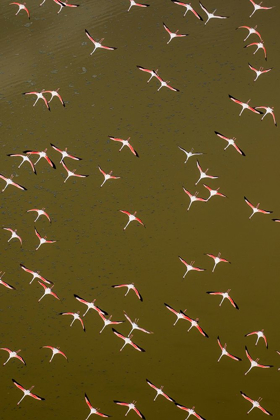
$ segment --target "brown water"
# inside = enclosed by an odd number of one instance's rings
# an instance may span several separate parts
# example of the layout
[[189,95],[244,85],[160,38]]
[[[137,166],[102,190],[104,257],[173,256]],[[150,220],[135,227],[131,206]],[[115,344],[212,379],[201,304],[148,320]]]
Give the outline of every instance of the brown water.
[[[15,292],[1,286],[1,347],[20,349],[27,366],[14,359],[1,369],[1,419],[85,419],[89,412],[84,399],[85,391],[93,406],[117,419],[124,418],[125,408],[114,405],[113,400],[135,401],[147,419],[184,419],[188,415],[160,396],[153,402],[155,392],[146,384],[146,378],[163,389],[179,403],[196,409],[205,419],[245,419],[251,405],[240,396],[241,390],[254,399],[263,397],[262,405],[280,418],[278,365],[280,345],[277,323],[279,319],[279,225],[270,219],[280,217],[278,186],[279,135],[269,115],[261,122],[261,117],[247,111],[239,118],[240,107],[229,100],[228,93],[245,102],[250,98],[253,106],[264,105],[274,106],[278,118],[279,100],[279,43],[277,29],[279,10],[259,11],[249,20],[252,7],[249,1],[204,1],[206,7],[230,18],[226,20],[212,20],[206,25],[170,1],[152,0],[148,9],[134,7],[127,14],[128,1],[81,1],[79,9],[65,8],[57,15],[58,5],[49,0],[40,8],[38,0],[29,0],[30,22],[24,11],[15,17],[16,7],[1,1],[1,173],[6,176],[15,175],[15,180],[27,188],[26,193],[10,186],[2,195],[1,226],[16,228],[23,239],[23,248],[15,240],[7,244],[9,233],[3,230],[1,237],[2,250],[0,270],[7,272],[3,280],[17,287]],[[135,330],[133,340],[147,351],[141,354],[129,346],[119,351],[123,343],[108,327],[99,335],[103,323],[96,312],[90,311],[85,318],[86,333],[76,321],[70,329],[71,317],[58,316],[60,312],[84,312],[86,308],[74,299],[73,293],[93,301],[118,320],[124,320],[124,310],[143,327],[154,332],[151,336]],[[198,158],[202,167],[220,178],[205,183],[227,195],[227,199],[214,197],[207,203],[194,203],[188,213],[189,200],[181,186],[204,197],[209,195],[201,182],[195,186],[198,176],[195,157],[184,165],[185,156],[177,146],[205,153]],[[41,160],[36,167],[38,175],[34,176],[26,163],[18,170],[19,160],[6,154],[45,149],[58,168],[54,170]],[[52,280],[61,302],[47,296],[38,304],[42,289],[36,280],[30,285],[31,276],[20,269],[20,263]],[[84,159],[79,162],[65,160],[68,167],[90,176],[86,179],[70,178],[64,185],[65,171],[59,163],[60,155],[50,147],[50,142]],[[244,43],[247,30],[234,30],[238,25],[256,26],[265,40],[269,59],[265,63],[262,51],[253,56],[253,47],[243,49],[244,45],[258,40],[254,34]],[[64,109],[55,97],[49,113],[41,100],[33,109],[34,98],[21,93],[59,88],[66,105]],[[52,223],[41,217],[36,223],[37,231],[58,242],[35,251],[38,241],[34,233],[34,215],[26,210],[43,207],[51,215]],[[188,333],[189,324],[181,320],[173,327],[175,316],[164,307],[165,303],[198,319],[210,338],[205,338],[194,328]],[[136,65],[159,70],[160,76],[181,91],[177,93],[163,88],[158,92],[159,83],[154,79],[147,85],[149,75],[138,70]],[[12,383],[12,378],[27,388],[35,385],[34,392],[46,399],[42,402],[27,397],[17,406],[22,394]],[[120,154],[119,145],[109,140],[108,136],[129,138],[141,158],[135,158],[126,147]],[[254,369],[245,377],[249,364],[245,354],[245,344],[254,359],[260,357],[260,363],[275,365],[272,369]],[[116,51],[97,50],[91,57],[93,46],[84,33],[86,28],[95,39],[105,38],[104,45],[117,47]],[[226,142],[215,135],[214,130],[235,138],[247,157],[242,157],[231,147],[225,151]],[[227,291],[241,308],[236,311],[227,300],[219,307],[220,298],[207,295],[206,291]],[[135,282],[144,299],[141,303],[132,291],[124,298],[125,289],[113,289],[110,285]],[[253,204],[273,211],[273,216],[257,214],[249,221],[250,210],[243,200],[244,194]],[[242,363],[223,357],[219,364],[218,334],[230,352],[242,358]],[[146,229],[134,222],[123,232],[127,219],[119,209],[136,212],[146,225]],[[255,347],[255,337],[244,338],[245,333],[263,328],[268,339],[268,351],[262,341]],[[190,36],[173,40],[170,44],[161,22]],[[203,273],[191,272],[182,280],[185,269],[178,256],[207,270]],[[219,252],[232,263],[219,265],[212,274],[213,261],[204,254]],[[59,355],[49,364],[50,350],[40,348],[45,345],[57,346],[67,354],[69,363]],[[97,166],[122,178],[99,187],[103,180]],[[255,75],[248,67],[248,62],[257,67],[274,68],[254,82]],[[126,322],[115,328],[126,336],[131,326]],[[255,409],[250,417],[261,418],[263,414]],[[192,5],[205,18],[196,0]],[[3,364],[7,353],[0,351]],[[137,418],[136,413],[129,413],[128,418]]]

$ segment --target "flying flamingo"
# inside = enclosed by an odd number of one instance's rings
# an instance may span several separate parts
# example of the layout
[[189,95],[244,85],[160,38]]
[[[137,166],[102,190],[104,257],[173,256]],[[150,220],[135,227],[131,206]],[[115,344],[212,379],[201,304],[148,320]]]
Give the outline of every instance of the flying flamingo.
[[219,177],[217,176],[211,176],[207,174],[208,170],[208,167],[204,172],[202,169],[200,165],[198,159],[197,161],[197,168],[199,169],[200,175],[199,179],[198,180],[195,184],[196,186],[200,181],[200,180],[205,178],[216,179]]
[[263,43],[264,42],[256,42],[249,44],[243,47],[246,48],[247,48],[251,46],[255,46],[257,47],[254,53],[252,54],[256,54],[256,52],[260,49],[262,49],[264,53],[265,60],[267,61],[267,52],[265,47]]
[[130,410],[134,410],[139,417],[143,419],[145,419],[145,417],[136,407],[136,401],[134,401],[131,403],[127,403],[115,400],[114,401],[115,403],[122,406],[128,407],[128,409],[125,415],[126,417]]
[[179,146],[177,147],[186,154],[186,159],[184,163],[188,163],[187,162],[189,159],[190,158],[193,156],[201,155],[204,153],[193,153],[194,149],[192,148],[190,152],[188,152],[183,148]]
[[222,299],[219,305],[220,306],[221,306],[224,300],[227,299],[228,299],[231,304],[235,309],[239,309],[238,305],[235,303],[233,299],[229,296],[229,291],[230,293],[231,289],[228,289],[227,292],[217,292],[209,291],[205,293],[212,295],[217,295],[222,296]]
[[186,309],[183,311],[179,311],[179,312],[174,309],[169,305],[165,303],[164,304],[168,310],[175,314],[176,315],[176,319],[173,325],[173,326],[176,325],[179,320],[179,319],[183,319],[187,320],[184,317],[184,315],[187,309]]
[[250,69],[256,73],[256,76],[254,80],[255,82],[259,77],[261,75],[267,73],[272,70],[272,68],[266,69],[265,69],[262,67],[258,68],[260,69],[258,70],[255,68],[249,63],[248,64]]
[[259,408],[261,411],[267,415],[272,416],[272,414],[268,411],[262,407],[261,408],[260,401],[263,399],[260,397],[259,396],[258,400],[254,400],[249,397],[244,393],[241,391],[240,390],[241,395],[252,404],[252,405],[251,409],[246,413],[248,414],[255,408]]
[[132,284],[127,284],[113,285],[110,287],[117,288],[127,287],[127,293],[126,291],[125,295],[126,297],[130,290],[133,290],[140,301],[143,301],[143,299],[137,288],[135,287],[134,283],[130,283]]
[[92,406],[88,397],[86,393],[85,396],[85,400],[90,410],[90,412],[86,419],[87,420],[88,420],[89,417],[93,414],[95,414],[101,417],[106,417],[106,418],[110,417],[110,416],[100,412],[101,411],[97,411],[100,409],[97,409]]
[[17,167],[20,168],[24,162],[28,162],[30,165],[35,175],[37,174],[36,170],[33,163],[28,156],[21,154],[9,154],[6,156],[15,157],[21,157],[22,159],[22,160],[19,166]]
[[50,93],[52,95],[49,101],[47,102],[50,103],[54,97],[58,97],[58,98],[63,106],[65,107],[65,103],[62,98],[60,94],[58,92],[60,88],[56,89],[58,90],[45,90],[44,93]]
[[73,316],[73,319],[70,325],[71,328],[72,326],[75,321],[75,320],[79,320],[81,324],[84,331],[85,333],[85,327],[83,321],[80,316],[80,312],[78,311],[77,313],[65,312],[60,313],[59,315],[69,315]]
[[55,286],[53,285],[50,287],[48,287],[44,284],[39,281],[38,282],[44,289],[44,293],[38,301],[39,303],[43,298],[43,297],[47,295],[51,295],[57,299],[57,300],[61,300],[60,299],[52,290],[52,288]]
[[220,187],[219,186],[216,190],[211,188],[205,184],[202,185],[209,191],[209,197],[205,200],[208,201],[209,201],[211,197],[216,196],[216,195],[219,196],[226,198],[226,195],[223,194],[219,192]]
[[130,141],[130,137],[129,136],[126,140],[124,139],[116,138],[112,136],[108,136],[110,139],[111,140],[122,143],[122,145],[120,149],[118,150],[120,151],[126,146],[128,147],[133,154],[137,157],[139,157],[138,153],[136,151],[131,145],[129,142]]
[[130,10],[133,6],[136,6],[144,8],[151,6],[148,4],[144,4],[136,3],[135,0],[128,0],[130,1],[130,5],[128,9],[129,12]]
[[162,386],[159,388],[158,388],[147,379],[146,380],[147,384],[156,391],[156,394],[154,400],[155,401],[159,395],[161,395],[169,401],[175,403],[175,400],[167,395],[167,394],[163,392],[163,386]]
[[34,230],[35,228],[35,233],[39,240],[40,241],[38,247],[35,249],[37,250],[39,249],[41,245],[46,243],[47,244],[51,244],[57,242],[54,240],[47,240],[46,237],[47,236],[43,237],[39,234],[39,233],[35,227]]
[[62,150],[58,148],[58,147],[51,143],[50,142],[51,147],[62,155],[61,158],[60,162],[58,163],[62,163],[63,159],[67,157],[77,161],[82,160],[81,158],[74,156],[68,153],[67,148],[64,149],[66,150]]
[[5,272],[0,272],[0,285],[2,285],[7,288],[10,289],[15,290],[15,287],[3,281],[2,278],[5,274]]
[[261,7],[262,3],[261,1],[260,4],[255,3],[254,0],[250,0],[250,1],[252,4],[254,8],[253,12],[252,13],[249,17],[252,17],[254,13],[258,10],[269,10],[273,8],[275,6],[269,7],[262,6]]
[[112,172],[114,171],[110,171],[109,173],[105,173],[100,166],[98,166],[99,170],[102,174],[104,176],[104,180],[100,186],[101,188],[104,185],[107,180],[112,179],[120,179],[120,177],[116,176],[112,176]]
[[187,211],[189,210],[193,202],[198,201],[202,202],[206,202],[207,200],[203,198],[199,197],[197,197],[198,192],[196,191],[194,195],[193,195],[187,190],[183,187],[183,191],[188,195],[190,199],[190,203],[187,209]]
[[245,345],[245,349],[246,355],[251,364],[250,368],[245,372],[245,375],[247,375],[252,368],[255,367],[266,368],[270,368],[274,366],[270,365],[262,365],[258,363],[259,359],[258,357],[256,360],[253,360],[248,351],[247,347]]
[[228,95],[231,100],[236,103],[240,105],[241,105],[242,108],[240,113],[239,116],[241,116],[244,110],[247,109],[257,114],[261,114],[263,113],[257,110],[253,107],[249,106],[249,103],[250,99],[245,103],[237,99],[230,95]]
[[47,155],[46,153],[47,149],[43,150],[45,151],[36,151],[26,150],[22,153],[26,153],[28,155],[37,155],[39,156],[37,160],[34,164],[35,166],[43,157],[47,162],[52,168],[56,169],[56,167],[54,163]]
[[195,261],[191,261],[191,263],[189,264],[182,258],[179,256],[178,257],[182,263],[186,266],[187,270],[184,275],[183,278],[185,278],[185,276],[186,276],[188,272],[193,270],[201,272],[201,271],[205,271],[206,270],[202,268],[194,267],[193,265]]
[[247,36],[245,37],[244,41],[246,41],[249,37],[250,35],[255,34],[259,37],[260,41],[263,41],[261,36],[259,32],[256,30],[257,26],[257,24],[254,28],[247,26],[240,26],[237,28],[235,29],[247,29],[249,32]]
[[188,12],[188,11],[192,12],[195,16],[196,18],[202,21],[203,21],[203,19],[193,8],[189,2],[189,4],[187,3],[180,2],[176,0],[172,0],[173,3],[178,5],[181,6],[185,7],[184,17]]
[[44,89],[40,92],[33,91],[21,93],[24,95],[36,95],[37,98],[36,99],[33,105],[34,106],[35,106],[38,100],[41,99],[43,100],[48,110],[50,111],[50,109],[49,104],[47,100],[43,95],[45,91]]
[[25,10],[27,14],[29,19],[30,19],[30,14],[26,6],[24,5],[27,3],[20,4],[22,3],[13,2],[9,4],[12,5],[16,5],[18,6],[18,10],[15,15],[19,15],[18,14],[21,10]]
[[22,239],[17,233],[17,229],[13,230],[14,229],[4,227],[3,229],[10,232],[11,234],[11,236],[9,240],[8,241],[9,243],[12,239],[16,238],[14,239],[18,239],[22,247]]
[[85,32],[87,36],[94,45],[94,49],[91,53],[90,55],[91,55],[99,48],[109,50],[115,50],[118,48],[114,47],[103,46],[102,43],[104,39],[103,37],[99,42],[98,42],[93,39],[87,30],[85,30]]
[[197,419],[202,420],[207,420],[201,416],[197,413],[196,413],[194,409],[195,409],[195,406],[191,407],[193,408],[188,408],[175,402],[175,405],[180,409],[188,412],[189,413],[186,419],[187,419],[192,415],[196,417]]
[[1,174],[0,173],[0,178],[4,180],[6,183],[5,187],[2,190],[2,192],[4,192],[6,188],[10,185],[14,186],[19,189],[26,191],[27,189],[23,186],[22,186],[19,184],[15,183],[12,179],[13,179],[13,175],[12,174],[10,178],[7,178]]
[[92,300],[94,301],[89,302],[78,296],[79,295],[74,294],[74,297],[80,302],[86,305],[87,306],[87,310],[86,311],[83,315],[83,317],[84,317],[90,309],[93,309],[99,313],[102,313],[104,315],[108,315],[108,313],[103,310],[96,305],[95,304],[96,299]]
[[21,268],[26,272],[32,274],[32,278],[29,284],[31,284],[35,278],[39,278],[42,281],[48,284],[53,284],[53,283],[45,278],[39,274],[40,272],[38,271],[36,272],[29,269],[22,264],[20,264]]
[[178,34],[179,30],[176,30],[176,32],[172,32],[167,26],[164,22],[163,24],[164,28],[167,32],[168,33],[170,38],[169,39],[167,43],[168,45],[172,40],[173,39],[177,37],[185,37],[189,35],[187,34]]
[[[54,2],[60,6],[60,8],[58,12],[56,13],[60,13],[60,11],[61,11],[63,7],[70,7],[75,8],[80,6],[77,4],[68,4],[66,0],[65,2],[61,0],[54,0]],[[41,3],[40,5],[42,5]]]
[[150,74],[150,77],[147,82],[148,84],[153,77],[157,77],[158,73],[157,75],[158,69],[156,70],[150,70],[148,69],[137,65],[137,68],[142,71],[145,72],[146,72]]
[[267,349],[268,348],[268,344],[266,336],[264,334],[264,329],[263,329],[259,331],[254,331],[250,333],[247,333],[245,336],[245,337],[253,335],[257,335],[257,339],[255,345],[257,345],[260,338],[264,338],[263,339],[265,343]]
[[104,323],[103,327],[102,328],[100,331],[101,334],[103,330],[104,330],[106,326],[111,325],[117,325],[122,323],[125,321],[111,321],[112,315],[109,316],[109,318],[107,318],[100,312],[98,312],[99,316],[100,316]]
[[156,73],[156,78],[158,79],[160,83],[160,87],[157,89],[158,91],[163,87],[165,87],[169,89],[170,90],[174,91],[179,92],[179,89],[175,88],[170,85],[169,86],[169,81],[165,81],[157,74]]
[[219,252],[217,256],[216,256],[212,254],[205,254],[210,257],[214,260],[214,266],[212,270],[213,273],[215,269],[217,264],[221,263],[219,262],[224,262],[229,263],[231,262],[225,259],[221,258],[220,259],[221,253]]
[[5,365],[6,365],[11,358],[16,358],[21,361],[25,366],[26,364],[26,363],[22,357],[17,354],[22,350],[14,351],[13,351],[8,348],[0,348],[0,350],[2,350],[7,351],[9,355],[7,360],[2,364]]
[[45,212],[45,208],[41,209],[31,209],[26,211],[29,212],[37,212],[37,216],[34,221],[35,223],[39,218],[41,216],[45,216],[49,221],[50,223],[51,221],[50,216]]
[[64,181],[65,184],[68,179],[69,178],[73,176],[76,177],[85,178],[89,176],[90,175],[86,175],[76,174],[76,169],[72,170],[74,171],[69,170],[65,164],[63,160],[61,161],[62,165],[67,172],[67,176]]
[[217,337],[217,341],[219,346],[222,351],[221,355],[218,360],[219,363],[221,359],[224,355],[227,356],[236,361],[240,361],[243,360],[238,357],[231,354],[226,350],[227,345],[226,342],[224,346],[223,347],[220,341],[219,337]]
[[18,406],[22,400],[27,396],[29,396],[37,400],[46,400],[42,397],[39,397],[39,396],[33,393],[31,393],[31,391],[34,387],[33,385],[29,390],[24,388],[24,387],[19,384],[16,380],[12,379],[12,380],[16,387],[20,389],[23,393],[23,397],[21,398],[17,404]]
[[137,212],[135,210],[134,214],[132,214],[127,211],[120,210],[120,212],[121,212],[127,215],[129,219],[123,230],[125,230],[129,224],[133,221],[137,221],[138,222],[143,226],[145,227],[144,222],[143,224],[142,220],[137,217],[136,216]]
[[251,206],[252,211],[253,211],[251,215],[249,217],[250,220],[254,214],[260,212],[258,213],[269,214],[273,213],[273,211],[269,211],[260,209],[259,208],[260,203],[258,203],[256,207],[252,205],[250,201],[244,196],[244,199],[246,203],[250,208]]
[[274,124],[276,127],[277,125],[277,124],[274,113],[274,107],[259,106],[255,108],[258,109],[264,109],[265,111],[265,112],[262,117],[261,120],[265,119],[264,118],[267,114],[271,114],[273,118]]
[[132,347],[138,351],[143,352],[145,352],[145,350],[134,343],[131,339],[133,336],[132,334],[130,337],[126,337],[118,332],[113,328],[112,329],[112,330],[116,336],[124,340],[124,343],[120,350],[121,351],[122,351],[124,347],[128,344],[132,346]]
[[191,323],[191,325],[187,332],[189,332],[193,327],[197,328],[197,329],[204,337],[209,338],[209,337],[205,331],[199,326],[199,318],[193,319],[185,314],[183,311],[181,311],[183,318]]
[[132,331],[136,329],[137,330],[141,331],[148,334],[153,334],[153,332],[146,330],[143,328],[139,327],[137,323],[139,320],[140,319],[135,319],[135,321],[132,321],[125,311],[124,310],[124,314],[127,320],[128,320],[132,327],[128,335],[129,337],[132,332]]
[[215,134],[219,137],[227,141],[227,143],[228,143],[224,149],[225,151],[229,146],[233,146],[236,150],[237,152],[243,156],[245,156],[245,153],[237,146],[235,142],[236,138],[235,137],[231,138],[229,138],[216,131],[215,130]]
[[200,1],[199,2],[199,3],[202,9],[206,14],[207,15],[207,19],[205,23],[205,25],[207,24],[209,20],[213,18],[220,19],[226,19],[229,17],[227,16],[223,16],[215,15],[216,9],[211,13],[206,9]]
[[53,358],[56,354],[60,354],[67,360],[68,360],[66,355],[58,348],[50,346],[42,346],[42,348],[46,348],[51,350],[52,352],[51,358],[50,358],[49,362],[51,362]]

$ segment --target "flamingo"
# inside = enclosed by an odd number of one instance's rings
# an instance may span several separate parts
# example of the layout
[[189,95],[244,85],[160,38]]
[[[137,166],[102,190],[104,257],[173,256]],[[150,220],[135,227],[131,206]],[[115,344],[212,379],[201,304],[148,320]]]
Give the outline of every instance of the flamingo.
[[246,203],[250,208],[251,206],[252,212],[252,213],[249,217],[250,220],[254,214],[260,212],[258,213],[269,214],[273,213],[273,211],[264,210],[260,209],[259,208],[260,203],[257,204],[257,206],[253,206],[251,202],[244,196],[244,199]]
[[52,352],[51,358],[50,358],[49,362],[51,362],[53,358],[56,354],[61,354],[68,362],[68,359],[64,352],[63,352],[58,348],[50,346],[42,346],[42,348],[46,348],[51,350]]
[[41,92],[33,91],[21,93],[24,95],[36,95],[37,98],[36,99],[33,105],[34,107],[40,98],[41,99],[43,100],[45,105],[50,112],[50,109],[49,104],[47,100],[43,95],[45,92],[44,88]]
[[251,409],[246,413],[248,414],[255,408],[259,408],[261,411],[267,415],[272,416],[272,414],[268,411],[262,407],[261,408],[260,401],[263,399],[260,397],[259,396],[258,400],[254,400],[249,397],[244,393],[241,391],[240,390],[241,395],[252,404],[252,405]]
[[115,50],[118,48],[114,47],[103,46],[102,43],[104,39],[103,37],[99,42],[98,42],[93,39],[87,30],[85,30],[85,32],[87,36],[94,45],[94,49],[91,53],[90,55],[91,55],[99,48],[109,50]]
[[6,365],[10,359],[15,358],[16,358],[21,361],[25,366],[26,364],[26,363],[22,357],[17,354],[22,350],[13,351],[8,348],[0,348],[0,350],[2,350],[7,351],[9,355],[7,360],[2,364],[5,365]]
[[15,15],[19,15],[18,14],[21,10],[25,10],[25,11],[27,14],[29,19],[30,19],[30,15],[29,11],[25,5],[27,4],[25,3],[22,4],[17,2],[13,2],[9,4],[12,5],[16,5],[18,6],[18,10]]
[[135,287],[134,283],[130,283],[132,284],[127,284],[113,285],[110,287],[116,288],[120,288],[125,287],[127,288],[127,292],[125,294],[126,297],[130,290],[133,290],[140,301],[143,301],[143,299],[137,288]]
[[129,412],[130,410],[134,410],[138,416],[142,419],[145,419],[145,417],[136,407],[136,401],[131,402],[133,403],[128,403],[115,400],[114,401],[115,403],[122,406],[128,407],[128,409],[125,415],[126,416]]
[[33,393],[31,393],[31,391],[34,387],[33,385],[30,389],[26,389],[16,381],[17,380],[12,379],[13,382],[16,387],[20,389],[23,393],[23,397],[21,398],[17,404],[18,406],[22,400],[27,396],[29,396],[37,400],[45,400],[45,398],[39,396]]
[[219,346],[222,351],[221,355],[218,360],[219,363],[221,359],[224,355],[227,356],[236,361],[240,361],[243,360],[238,357],[231,354],[226,350],[227,345],[226,342],[224,346],[223,347],[220,341],[220,339],[221,338],[217,337],[217,341]]
[[167,394],[163,392],[163,386],[162,386],[159,388],[154,385],[154,384],[147,379],[146,380],[147,384],[156,391],[156,394],[154,400],[155,401],[159,395],[161,395],[169,401],[175,403],[175,400],[167,395]]
[[126,139],[116,138],[112,136],[107,136],[111,139],[110,140],[122,143],[122,145],[120,149],[119,148],[119,152],[126,146],[128,147],[133,154],[137,157],[139,157],[138,153],[136,151],[131,145],[129,142],[130,141],[130,137],[129,137],[125,140]]
[[28,162],[30,165],[32,169],[34,174],[37,175],[37,173],[33,163],[28,156],[27,156],[23,154],[9,154],[6,156],[15,157],[21,157],[22,159],[22,160],[19,166],[17,167],[20,168],[24,162]]
[[129,224],[133,221],[136,221],[140,223],[143,227],[145,227],[144,222],[143,224],[142,220],[137,217],[136,216],[137,212],[135,210],[134,214],[129,213],[128,211],[121,210],[119,211],[127,215],[129,219],[127,223],[123,229],[124,230],[126,229]]

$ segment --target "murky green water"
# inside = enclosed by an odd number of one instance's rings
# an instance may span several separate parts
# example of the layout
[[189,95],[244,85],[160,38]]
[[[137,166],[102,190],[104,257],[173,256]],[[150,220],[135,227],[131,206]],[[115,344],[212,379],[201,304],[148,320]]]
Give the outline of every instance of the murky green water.
[[[135,401],[147,419],[184,419],[188,415],[160,396],[153,402],[155,392],[146,384],[146,378],[163,389],[179,403],[196,409],[205,419],[245,419],[251,405],[240,396],[241,390],[254,399],[263,397],[262,405],[279,418],[279,334],[277,330],[279,286],[279,225],[271,221],[271,217],[280,218],[280,200],[278,192],[279,135],[269,115],[261,122],[261,117],[247,111],[239,118],[240,107],[229,100],[229,94],[245,102],[250,98],[252,106],[265,105],[274,106],[277,119],[279,106],[278,7],[269,12],[259,11],[249,20],[253,7],[249,1],[203,1],[206,7],[230,18],[226,20],[211,20],[206,26],[189,13],[183,18],[184,9],[166,0],[152,0],[149,8],[133,8],[127,13],[129,1],[81,1],[79,9],[65,8],[57,15],[58,5],[49,0],[40,8],[38,0],[29,0],[30,22],[24,11],[14,17],[17,7],[1,1],[1,173],[26,187],[26,193],[10,186],[1,196],[1,226],[16,228],[24,241],[21,249],[17,241],[7,242],[9,235],[4,229],[1,234],[2,251],[0,270],[6,273],[2,279],[16,287],[15,291],[0,287],[1,346],[21,351],[27,366],[14,359],[1,368],[1,419],[85,419],[89,412],[84,399],[85,391],[94,407],[118,419],[125,417],[125,408],[114,405],[113,400]],[[147,351],[141,354],[129,346],[119,351],[123,343],[108,327],[99,335],[103,323],[96,312],[90,311],[84,318],[86,333],[76,321],[70,329],[71,317],[59,316],[60,312],[84,312],[86,308],[74,299],[74,294],[93,301],[117,320],[125,320],[124,310],[144,328],[155,333],[150,336],[135,330],[133,340]],[[205,153],[198,158],[202,167],[220,178],[205,183],[227,195],[227,199],[215,197],[206,203],[194,203],[188,213],[189,200],[182,187],[207,198],[208,193],[201,183],[194,185],[199,176],[195,158],[184,164],[185,156],[177,146]],[[10,158],[6,154],[45,149],[58,168],[54,170],[43,160],[36,165],[36,177],[26,163],[18,170],[19,158]],[[78,162],[66,160],[67,166],[89,176],[85,179],[71,178],[64,184],[66,172],[59,163],[60,155],[51,148],[50,142],[84,159]],[[41,100],[33,107],[35,97],[23,96],[22,92],[58,89],[67,105],[64,109],[55,97],[49,113]],[[247,30],[235,30],[239,25],[257,25],[265,43],[269,60],[265,62],[262,50],[253,55],[254,48],[243,49],[247,43],[258,41],[254,34],[244,43]],[[55,283],[54,290],[62,301],[47,296],[39,303],[43,290],[36,280],[30,285],[31,276],[20,268],[21,263]],[[189,323],[181,320],[173,327],[176,318],[164,307],[165,302],[177,310],[187,308],[187,315],[198,319],[210,338],[204,338],[194,327],[188,334]],[[52,223],[41,217],[36,223],[37,231],[58,242],[35,251],[38,241],[34,232],[35,215],[26,212],[31,208],[44,208],[51,215]],[[160,76],[181,91],[177,93],[163,88],[158,92],[159,83],[155,78],[147,85],[149,75],[139,71],[136,65],[159,70]],[[27,388],[35,385],[34,392],[46,399],[42,402],[27,397],[17,406],[22,394],[12,383],[12,378]],[[231,147],[224,152],[225,141],[216,137],[214,130],[237,139],[237,144],[247,155],[243,158]],[[275,365],[272,369],[256,369],[244,376],[250,364],[245,355],[245,344],[254,359],[260,358],[260,363]],[[115,51],[98,50],[90,57],[93,46],[84,33],[86,28],[97,41],[104,37],[104,45],[118,47]],[[109,140],[108,136],[128,138],[141,157],[136,159],[127,148],[118,153],[120,145]],[[273,216],[257,214],[249,221],[250,210],[243,200],[244,194],[255,205],[273,211]],[[220,297],[208,296],[207,291],[227,291],[241,308],[236,311],[227,300],[219,307]],[[217,363],[220,353],[216,336],[228,344],[228,351],[242,358],[242,363],[224,357]],[[141,303],[132,291],[124,298],[125,289],[113,289],[111,285],[134,282],[144,299]],[[146,225],[146,229],[134,222],[123,232],[127,219],[119,209],[136,212]],[[262,341],[255,347],[255,337],[244,338],[245,333],[263,328],[268,339],[268,351]],[[204,273],[192,272],[182,279],[185,269],[177,255],[206,269]],[[171,29],[190,34],[185,38],[172,40],[170,45],[162,21]],[[219,264],[212,274],[213,262],[204,253],[219,253],[232,264]],[[57,346],[66,353],[69,363],[59,355],[49,364],[51,353],[43,345]],[[255,75],[248,67],[248,62],[257,67],[274,68],[254,82]],[[109,181],[100,189],[103,178],[97,166],[122,178]],[[115,328],[125,336],[131,330],[128,321]],[[196,0],[191,5],[205,18]],[[255,409],[250,417],[261,418],[263,414]],[[5,362],[7,354],[1,350],[1,363]],[[138,417],[130,411],[128,418]]]

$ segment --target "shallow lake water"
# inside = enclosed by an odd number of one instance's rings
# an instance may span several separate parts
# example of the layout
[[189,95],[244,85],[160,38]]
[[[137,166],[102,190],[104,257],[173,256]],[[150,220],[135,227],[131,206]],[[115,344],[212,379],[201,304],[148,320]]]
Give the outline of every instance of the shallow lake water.
[[[52,1],[27,0],[31,20],[23,10],[16,17],[17,6],[1,1],[1,174],[26,187],[26,192],[10,186],[1,194],[1,226],[16,229],[22,238],[22,246],[14,239],[8,243],[10,233],[2,229],[0,239],[2,249],[0,271],[6,272],[2,279],[17,289],[0,288],[0,346],[20,350],[27,366],[14,359],[1,368],[0,398],[1,420],[85,419],[89,413],[84,397],[86,393],[94,407],[116,419],[123,419],[127,410],[112,401],[137,402],[136,407],[150,420],[184,419],[189,415],[161,396],[153,402],[156,392],[147,385],[146,379],[160,387],[178,403],[194,410],[208,420],[245,419],[251,404],[240,396],[240,390],[255,400],[262,396],[261,405],[280,419],[279,387],[280,339],[277,327],[279,319],[279,225],[271,220],[280,217],[279,176],[279,133],[270,114],[264,118],[247,110],[239,117],[241,107],[230,100],[228,94],[254,106],[274,106],[276,120],[279,116],[279,5],[266,1],[265,5],[277,6],[272,10],[258,11],[250,18],[253,8],[249,0],[203,0],[203,6],[229,19],[212,19],[205,25],[206,15],[196,0],[191,4],[205,21],[200,21],[190,12],[168,0],[151,0],[148,8],[132,7],[128,13],[129,0],[81,0],[78,8],[64,7],[58,15],[59,6]],[[71,317],[58,315],[62,312],[85,312],[86,307],[75,299],[74,294],[97,304],[116,320],[126,322],[112,327],[125,336],[131,331],[123,312],[153,334],[134,331],[132,340],[146,351],[140,353],[128,345],[120,352],[123,341],[114,335],[110,325],[100,334],[103,323],[97,312],[91,310],[84,318],[85,333],[77,320],[70,329]],[[28,150],[45,151],[57,167],[54,171],[43,158],[36,166],[37,176],[26,162],[19,168],[20,158],[6,156]],[[30,285],[31,275],[22,270],[20,263],[51,281],[60,300],[47,296],[38,302],[44,290],[36,279]],[[36,97],[23,92],[58,89],[66,105],[65,109],[56,97],[51,102],[49,112],[41,99],[33,108]],[[51,143],[83,160],[64,159],[67,167],[89,177],[65,180],[66,172],[60,163],[61,155],[52,148]],[[261,49],[254,55],[255,47],[243,47],[259,40],[255,34],[243,41],[249,31],[236,28],[242,25],[257,26],[267,49],[267,62]],[[166,308],[165,303],[199,321],[208,339],[182,319],[173,327],[176,317]],[[211,198],[208,202],[194,202],[188,212],[189,200],[182,187],[206,199],[209,193],[202,182],[228,196]],[[198,159],[202,169],[219,178],[203,180],[196,185],[199,175],[195,156],[184,164],[186,156],[178,147],[203,153]],[[139,70],[137,66],[155,70],[179,92],[160,87],[158,80]],[[46,400],[26,398],[17,406],[23,393],[14,386],[12,378]],[[265,365],[274,365],[271,369],[254,369],[245,376],[250,364],[245,354],[245,345],[253,358]],[[240,309],[236,310],[226,299],[220,308],[221,297],[208,295],[207,291],[228,291]],[[98,49],[90,56],[94,46],[85,34],[85,28],[96,41],[104,38],[103,44],[118,48],[113,51]],[[241,358],[241,363],[224,357],[217,363],[221,351],[217,342],[218,335],[229,352]],[[256,214],[249,220],[251,212],[243,196],[262,209],[274,211],[270,215]],[[128,218],[118,210],[136,212],[146,228],[134,221],[123,231]],[[130,140],[140,158],[135,157],[128,148],[110,140],[109,136]],[[255,347],[256,336],[244,337],[247,333],[262,329],[269,340],[267,350],[262,338]],[[142,303],[133,292],[110,286],[134,283],[144,299]],[[26,213],[31,208],[45,208],[53,222],[42,217],[35,223],[36,213]],[[34,226],[40,233],[57,242],[39,248]],[[255,74],[247,64],[273,69],[254,82]],[[232,264],[220,263],[212,273],[213,260],[204,254],[219,254]],[[215,131],[235,140],[245,157],[217,136]],[[67,355],[68,361],[57,354],[50,364],[51,351],[41,346],[59,347]],[[206,271],[192,271],[183,278],[186,269],[177,256]],[[121,179],[108,181],[100,188],[103,178],[97,166]],[[170,41],[163,22],[173,31],[189,35]],[[256,408],[249,416],[261,419],[264,414]],[[0,363],[4,363],[8,354],[1,350]],[[129,412],[128,418],[138,418],[135,412]],[[0,178],[1,190],[6,184]]]

